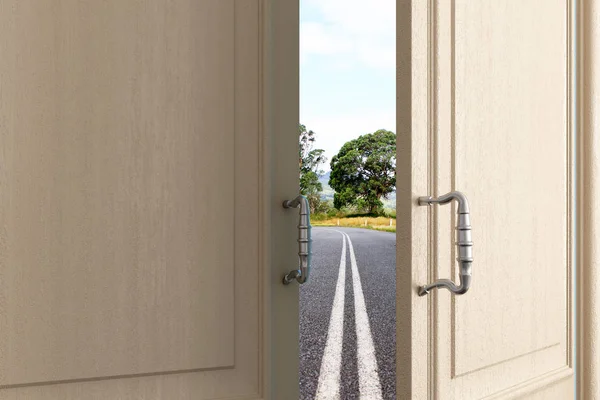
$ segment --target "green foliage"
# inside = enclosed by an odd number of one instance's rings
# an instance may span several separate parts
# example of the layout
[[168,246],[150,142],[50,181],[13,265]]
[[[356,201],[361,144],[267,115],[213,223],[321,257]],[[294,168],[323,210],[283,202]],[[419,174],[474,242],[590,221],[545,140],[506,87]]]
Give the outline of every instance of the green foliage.
[[301,172],[307,173],[309,172],[313,172],[317,174],[317,180],[325,171],[319,170],[320,166],[326,162],[326,158],[324,155],[324,149],[311,149],[302,160],[301,167]]
[[319,167],[327,161],[324,155],[324,150],[320,149],[314,149],[314,142],[316,138],[315,132],[306,129],[305,125],[299,125],[299,160],[300,182],[300,193],[304,195],[308,198],[312,213],[323,212],[327,209],[327,203],[321,200],[320,192],[324,189],[319,179],[324,172]]
[[322,185],[316,172],[310,170],[305,172],[301,172],[300,177],[300,185],[301,193],[306,196],[317,194],[323,190]]
[[342,213],[341,213],[333,207],[333,203],[331,201],[327,201],[321,200],[317,208],[314,213],[311,213],[311,221],[320,221],[328,219],[334,217],[342,216]]
[[307,129],[305,125],[299,125],[299,168],[301,173],[306,173],[311,171],[315,172],[319,176],[324,173],[318,168],[327,161],[324,155],[324,150],[320,149],[314,149],[314,143],[316,139],[316,132]]
[[299,165],[301,172],[304,166],[304,161],[307,157],[308,153],[313,149],[314,143],[316,139],[316,133],[311,130],[307,130],[305,125],[299,124]]
[[348,216],[328,217],[324,214],[320,214],[312,218],[313,226],[328,226],[332,227],[336,226],[378,230],[379,231],[396,232],[396,221],[387,217],[377,216],[379,217],[368,217],[363,215],[356,217]]
[[339,209],[350,206],[373,214],[381,214],[383,210],[383,203],[380,199],[385,198],[394,191],[396,179],[396,134],[386,130],[379,130],[374,133],[363,135],[358,138],[345,143],[337,155],[331,159],[331,173],[329,184],[336,192],[334,196],[334,208]]
[[395,209],[386,208],[384,211],[384,215],[387,217],[391,218],[396,219],[397,215],[396,213],[396,209],[394,208]]

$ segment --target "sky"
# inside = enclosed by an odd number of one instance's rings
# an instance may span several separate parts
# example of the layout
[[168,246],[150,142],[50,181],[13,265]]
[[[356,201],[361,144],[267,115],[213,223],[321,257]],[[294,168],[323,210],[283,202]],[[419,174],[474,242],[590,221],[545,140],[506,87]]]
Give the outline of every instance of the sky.
[[315,147],[324,149],[329,160],[323,169],[329,170],[329,162],[345,142],[366,133],[371,133],[379,129],[395,130],[395,0],[300,0],[300,123],[317,133]]

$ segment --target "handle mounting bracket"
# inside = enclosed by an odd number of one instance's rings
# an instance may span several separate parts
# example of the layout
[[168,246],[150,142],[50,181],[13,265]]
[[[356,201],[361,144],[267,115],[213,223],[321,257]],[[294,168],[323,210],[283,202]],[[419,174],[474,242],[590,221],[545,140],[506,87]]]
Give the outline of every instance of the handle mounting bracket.
[[298,240],[299,252],[298,250],[299,262],[299,268],[292,270],[283,277],[283,284],[287,285],[295,280],[299,283],[302,284],[306,282],[309,275],[312,251],[311,250],[312,245],[310,217],[310,209],[308,200],[304,195],[300,195],[292,200],[287,200],[283,202],[283,207],[287,209],[290,208],[299,208]]
[[471,233],[469,204],[466,197],[462,192],[454,191],[436,198],[429,196],[419,197],[418,202],[420,206],[429,206],[435,204],[443,205],[449,203],[454,200],[458,201],[457,212],[457,225],[456,223],[457,239],[456,245],[458,254],[457,259],[460,266],[460,283],[458,286],[452,281],[448,279],[441,279],[429,284],[419,287],[418,295],[423,296],[429,293],[431,289],[440,288],[445,288],[457,295],[461,295],[465,293],[469,290],[472,278],[471,266],[473,261]]

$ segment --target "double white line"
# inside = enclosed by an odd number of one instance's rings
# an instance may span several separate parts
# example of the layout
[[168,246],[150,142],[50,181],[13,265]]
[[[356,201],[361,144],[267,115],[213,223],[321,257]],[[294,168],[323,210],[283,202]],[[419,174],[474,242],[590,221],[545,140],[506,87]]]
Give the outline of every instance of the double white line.
[[360,278],[353,246],[349,236],[345,232],[337,231],[343,236],[343,244],[338,276],[328,331],[327,341],[322,360],[317,391],[315,400],[340,400],[340,384],[342,353],[344,313],[346,272],[346,240],[348,243],[350,254],[354,299],[355,323],[356,327],[358,371],[360,398],[366,400],[382,400],[381,384],[379,379],[377,363],[374,345]]

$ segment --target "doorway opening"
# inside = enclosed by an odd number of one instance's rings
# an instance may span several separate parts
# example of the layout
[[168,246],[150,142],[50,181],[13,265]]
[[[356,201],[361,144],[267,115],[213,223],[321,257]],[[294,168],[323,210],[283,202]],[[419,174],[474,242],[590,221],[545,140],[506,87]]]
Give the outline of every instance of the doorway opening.
[[309,199],[312,221],[312,265],[310,279],[300,287],[300,400],[344,399],[396,399],[396,245],[396,85],[395,0],[374,0],[367,5],[356,0],[300,0],[300,95],[299,162],[301,193]]

